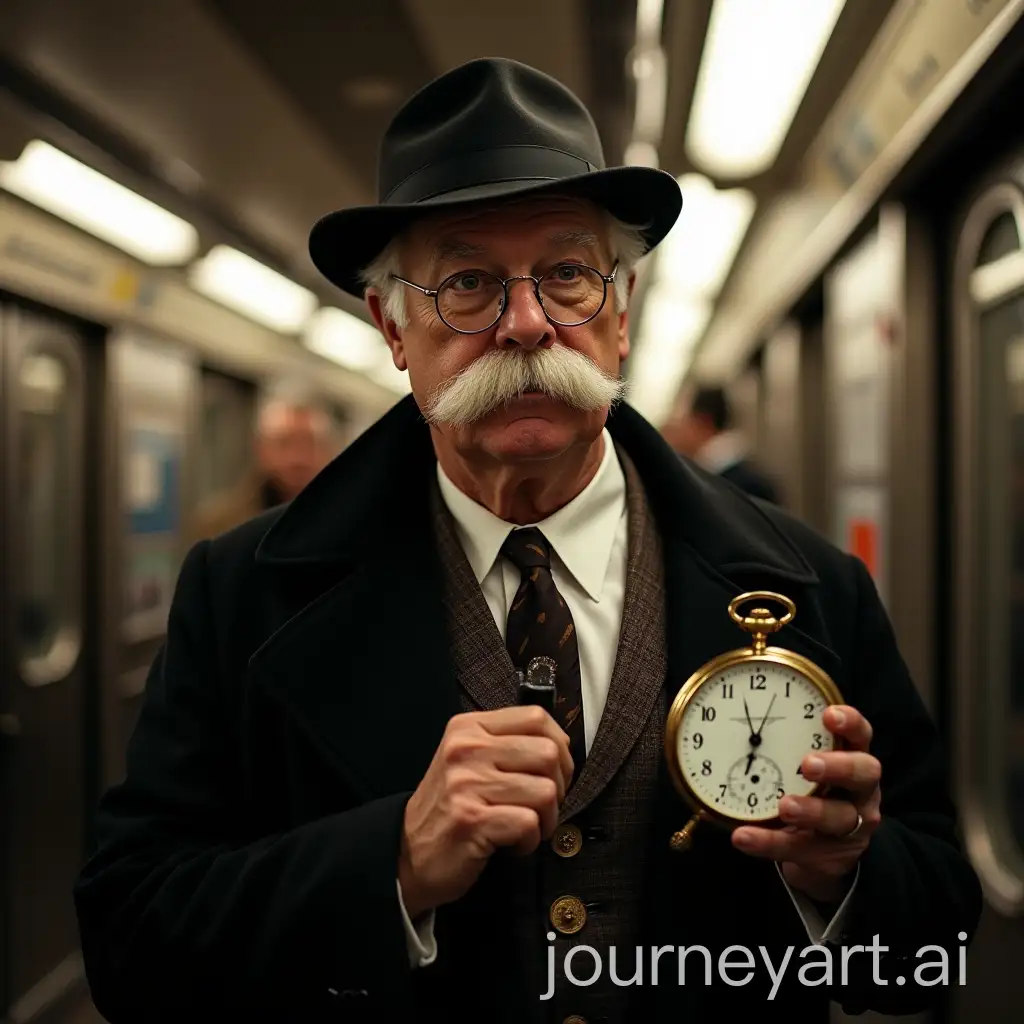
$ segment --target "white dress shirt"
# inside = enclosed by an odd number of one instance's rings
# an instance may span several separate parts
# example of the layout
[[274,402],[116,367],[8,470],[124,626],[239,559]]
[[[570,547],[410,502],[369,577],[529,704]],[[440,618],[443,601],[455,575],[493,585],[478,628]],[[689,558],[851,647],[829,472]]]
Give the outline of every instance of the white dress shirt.
[[[550,543],[552,579],[572,613],[578,640],[586,747],[589,753],[606,702],[614,666],[623,611],[628,550],[628,522],[625,477],[607,430],[603,431],[604,455],[596,475],[582,492],[566,505],[536,525]],[[438,465],[438,480],[442,496],[455,521],[457,533],[469,563],[504,640],[508,610],[521,583],[521,573],[508,559],[499,557],[502,544],[515,525],[502,520],[458,489]],[[432,912],[415,927],[402,906],[412,966],[428,966],[436,956]],[[786,886],[813,945],[836,935],[850,895],[826,929],[814,906],[805,897]]]

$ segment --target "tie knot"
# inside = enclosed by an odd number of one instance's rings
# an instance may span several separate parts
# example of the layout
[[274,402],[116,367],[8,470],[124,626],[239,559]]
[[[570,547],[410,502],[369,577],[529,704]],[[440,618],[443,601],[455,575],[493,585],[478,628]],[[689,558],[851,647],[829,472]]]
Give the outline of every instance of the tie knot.
[[521,571],[538,567],[550,569],[550,548],[546,539],[539,529],[531,527],[512,530],[502,546],[502,553]]

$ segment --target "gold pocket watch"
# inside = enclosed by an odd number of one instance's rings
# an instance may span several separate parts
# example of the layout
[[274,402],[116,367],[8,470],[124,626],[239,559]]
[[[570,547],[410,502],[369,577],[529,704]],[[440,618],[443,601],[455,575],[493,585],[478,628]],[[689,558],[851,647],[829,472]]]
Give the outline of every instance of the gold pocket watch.
[[[703,820],[731,829],[744,825],[781,826],[777,804],[784,795],[819,795],[825,787],[802,776],[801,763],[808,754],[835,749],[838,744],[823,722],[822,715],[830,705],[844,703],[838,688],[828,674],[812,661],[788,649],[766,646],[767,636],[788,624],[796,614],[795,604],[786,597],[766,590],[737,595],[727,607],[731,618],[754,638],[751,646],[727,652],[705,663],[683,684],[670,709],[665,728],[665,752],[674,785],[695,813],[671,839],[671,849],[682,852],[690,848],[695,828]],[[787,611],[777,619],[761,603],[742,616],[738,609],[754,601],[780,603]]]

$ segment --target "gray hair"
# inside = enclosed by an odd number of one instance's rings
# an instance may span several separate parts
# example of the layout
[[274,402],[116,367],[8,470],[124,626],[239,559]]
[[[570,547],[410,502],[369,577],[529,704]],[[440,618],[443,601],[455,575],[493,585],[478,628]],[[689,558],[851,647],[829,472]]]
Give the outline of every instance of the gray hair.
[[278,408],[301,410],[320,414],[324,421],[325,427],[328,433],[335,433],[339,426],[335,412],[322,394],[310,386],[303,380],[288,378],[275,380],[266,384],[261,391],[255,410],[256,430],[261,432],[269,415]]
[[[363,271],[362,278],[365,285],[380,292],[384,317],[394,321],[400,328],[407,325],[407,313],[404,288],[390,276],[401,273],[397,240],[393,240]],[[640,227],[627,224],[606,213],[608,225],[608,240],[613,254],[620,262],[614,285],[616,312],[624,312],[628,302],[628,280],[630,274],[645,253],[647,247]]]

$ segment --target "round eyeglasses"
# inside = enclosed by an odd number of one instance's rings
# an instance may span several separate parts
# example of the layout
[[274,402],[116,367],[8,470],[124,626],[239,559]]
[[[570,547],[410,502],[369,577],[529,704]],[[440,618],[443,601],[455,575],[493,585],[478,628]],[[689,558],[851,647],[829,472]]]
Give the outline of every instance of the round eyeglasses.
[[434,298],[439,317],[449,327],[458,333],[473,334],[488,330],[499,321],[508,304],[508,286],[515,281],[533,281],[536,298],[550,323],[560,326],[581,326],[596,317],[606,302],[608,286],[614,282],[619,265],[617,261],[610,274],[606,276],[594,268],[576,263],[559,263],[541,276],[522,275],[502,279],[486,271],[476,269],[460,271],[449,276],[434,290],[392,274],[391,278]]

